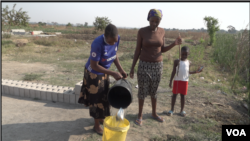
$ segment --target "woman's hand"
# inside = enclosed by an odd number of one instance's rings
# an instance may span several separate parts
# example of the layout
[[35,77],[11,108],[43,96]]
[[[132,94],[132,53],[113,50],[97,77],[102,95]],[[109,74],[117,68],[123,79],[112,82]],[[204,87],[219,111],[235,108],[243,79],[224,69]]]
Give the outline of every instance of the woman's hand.
[[123,70],[121,71],[120,72],[123,77],[123,78],[127,78],[127,73]]
[[118,72],[113,72],[112,75],[116,80],[118,80],[122,78],[123,78],[121,74]]
[[134,76],[134,69],[131,69],[130,72],[130,78],[132,78],[133,80]]
[[180,34],[178,38],[177,37],[174,43],[175,45],[179,45],[182,44],[182,40]]

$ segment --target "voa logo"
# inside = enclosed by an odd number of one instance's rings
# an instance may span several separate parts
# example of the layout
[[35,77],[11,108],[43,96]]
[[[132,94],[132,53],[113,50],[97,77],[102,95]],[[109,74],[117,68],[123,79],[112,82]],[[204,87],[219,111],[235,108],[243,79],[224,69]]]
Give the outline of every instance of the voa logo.
[[233,135],[234,136],[246,136],[246,134],[244,130],[245,129],[241,129],[241,131],[240,131],[237,129],[226,129],[227,135],[229,136]]

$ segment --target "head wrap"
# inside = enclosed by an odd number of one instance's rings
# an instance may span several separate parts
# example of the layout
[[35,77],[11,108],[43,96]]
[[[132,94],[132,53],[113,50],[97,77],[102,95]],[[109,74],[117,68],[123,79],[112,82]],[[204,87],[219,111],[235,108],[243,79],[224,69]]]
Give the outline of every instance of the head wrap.
[[151,9],[148,14],[147,20],[149,21],[150,17],[156,16],[157,17],[162,18],[163,15],[161,10],[159,9]]

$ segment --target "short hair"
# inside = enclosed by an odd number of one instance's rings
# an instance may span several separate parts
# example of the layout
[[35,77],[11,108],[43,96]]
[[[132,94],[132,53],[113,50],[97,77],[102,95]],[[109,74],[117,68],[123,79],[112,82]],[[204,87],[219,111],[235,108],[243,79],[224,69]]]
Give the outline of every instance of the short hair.
[[118,35],[118,31],[115,25],[111,24],[110,24],[106,26],[104,35],[106,36],[104,37],[112,37],[112,38],[117,36]]
[[181,52],[185,51],[183,52],[189,52],[189,48],[187,46],[183,46],[181,49]]

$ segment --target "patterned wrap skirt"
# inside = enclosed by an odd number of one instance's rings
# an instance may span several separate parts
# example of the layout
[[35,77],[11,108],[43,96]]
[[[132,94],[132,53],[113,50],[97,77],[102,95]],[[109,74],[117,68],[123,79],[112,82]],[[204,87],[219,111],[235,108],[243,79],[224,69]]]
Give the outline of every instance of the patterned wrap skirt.
[[160,82],[163,70],[163,62],[145,62],[140,60],[139,62],[137,74],[138,86],[139,86],[138,93],[138,97],[139,99],[143,99],[149,95],[154,98],[157,98],[157,93],[156,93]]
[[85,68],[84,72],[83,83],[81,89],[80,97],[79,98],[78,103],[83,104],[89,107],[90,116],[94,118],[95,119],[103,119],[107,116],[110,116],[110,105],[108,101],[107,96],[109,89],[109,75],[105,74],[101,75],[99,75],[92,73]]

